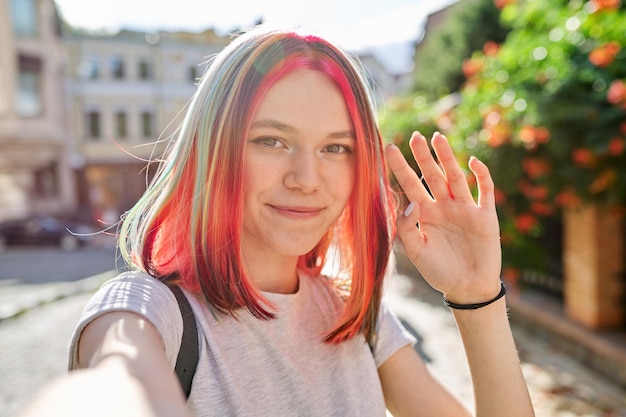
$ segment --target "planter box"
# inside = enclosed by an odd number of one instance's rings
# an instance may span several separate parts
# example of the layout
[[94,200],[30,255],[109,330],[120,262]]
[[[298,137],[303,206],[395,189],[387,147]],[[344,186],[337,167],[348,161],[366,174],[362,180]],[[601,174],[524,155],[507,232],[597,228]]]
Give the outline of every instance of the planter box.
[[566,315],[572,320],[592,329],[615,328],[624,325],[626,313],[624,307],[625,287],[624,283],[625,269],[625,255],[623,218],[609,208],[594,206],[587,206],[575,209],[568,209],[564,214],[563,246],[564,280],[564,303]]

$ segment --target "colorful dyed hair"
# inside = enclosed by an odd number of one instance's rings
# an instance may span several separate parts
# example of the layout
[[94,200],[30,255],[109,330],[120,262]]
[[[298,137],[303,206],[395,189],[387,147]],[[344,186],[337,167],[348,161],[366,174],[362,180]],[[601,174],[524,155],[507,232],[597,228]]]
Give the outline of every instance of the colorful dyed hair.
[[124,217],[119,236],[121,254],[129,265],[159,278],[177,276],[181,285],[190,291],[203,296],[211,307],[221,313],[236,316],[236,310],[245,307],[256,317],[266,320],[274,317],[270,303],[261,296],[244,271],[241,251],[243,200],[243,155],[248,129],[256,108],[270,87],[290,71],[305,68],[321,72],[334,81],[344,96],[356,135],[356,168],[354,188],[343,214],[312,251],[300,257],[298,266],[318,275],[330,260],[329,248],[337,249],[339,268],[332,269],[344,279],[333,278],[338,290],[348,288],[343,315],[325,337],[326,342],[339,343],[361,332],[372,342],[382,291],[382,286],[395,230],[395,204],[384,165],[383,146],[367,84],[358,63],[335,46],[316,36],[257,27],[239,36],[212,60],[191,101],[177,136],[172,140],[155,177],[142,197]]

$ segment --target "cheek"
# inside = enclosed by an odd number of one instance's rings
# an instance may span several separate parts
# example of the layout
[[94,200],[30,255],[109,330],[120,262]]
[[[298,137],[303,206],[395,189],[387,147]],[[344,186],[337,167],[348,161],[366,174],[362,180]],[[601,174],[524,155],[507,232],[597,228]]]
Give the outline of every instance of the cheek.
[[280,162],[273,159],[255,157],[250,157],[245,160],[243,171],[243,191],[244,199],[250,203],[261,199],[268,194],[273,194],[280,188],[282,181],[283,170]]
[[267,179],[270,173],[266,168],[267,164],[262,163],[259,159],[249,156],[245,157],[243,169],[243,190],[244,194],[252,192],[262,186],[264,179]]
[[355,185],[356,171],[356,165],[353,160],[352,163],[345,167],[339,178],[340,178],[340,184],[344,194],[346,194],[349,198]]

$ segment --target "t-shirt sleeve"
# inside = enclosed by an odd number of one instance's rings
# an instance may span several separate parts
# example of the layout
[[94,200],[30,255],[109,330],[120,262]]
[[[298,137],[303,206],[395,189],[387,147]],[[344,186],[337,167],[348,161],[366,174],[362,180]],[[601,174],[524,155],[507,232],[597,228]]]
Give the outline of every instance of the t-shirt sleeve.
[[157,328],[163,340],[167,357],[173,369],[179,351],[183,328],[181,314],[176,300],[172,292],[161,282],[146,274],[137,272],[126,272],[106,282],[90,299],[84,309],[71,339],[69,353],[69,370],[78,369],[78,342],[83,331],[87,325],[95,319],[105,314],[118,311],[126,311],[135,313],[145,318]]
[[374,344],[373,354],[376,366],[379,367],[390,357],[401,348],[407,345],[414,345],[417,341],[413,335],[407,331],[384,301],[380,305],[376,336]]

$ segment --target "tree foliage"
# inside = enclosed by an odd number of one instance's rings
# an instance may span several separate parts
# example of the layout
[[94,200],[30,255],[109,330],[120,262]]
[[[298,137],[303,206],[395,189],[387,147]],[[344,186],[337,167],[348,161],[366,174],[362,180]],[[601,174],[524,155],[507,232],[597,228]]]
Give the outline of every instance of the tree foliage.
[[503,2],[502,21],[513,28],[505,43],[486,52],[476,52],[464,65],[467,80],[463,87],[461,104],[454,110],[449,135],[453,137],[459,152],[476,154],[490,166],[497,186],[497,196],[506,255],[504,260],[514,267],[526,268],[535,261],[541,266],[542,253],[534,253],[536,238],[541,237],[550,218],[560,215],[561,210],[586,203],[606,204],[623,215],[626,204],[626,59],[626,13],[619,0],[521,0]]
[[462,70],[463,61],[469,57],[476,50],[481,49],[486,42],[490,40],[500,43],[505,39],[509,29],[503,26],[499,21],[499,11],[494,5],[492,0],[462,0],[451,6],[444,24],[434,29],[432,33],[428,34],[419,52],[416,56],[416,71],[413,90],[424,94],[430,99],[435,99],[459,90],[465,80]]

